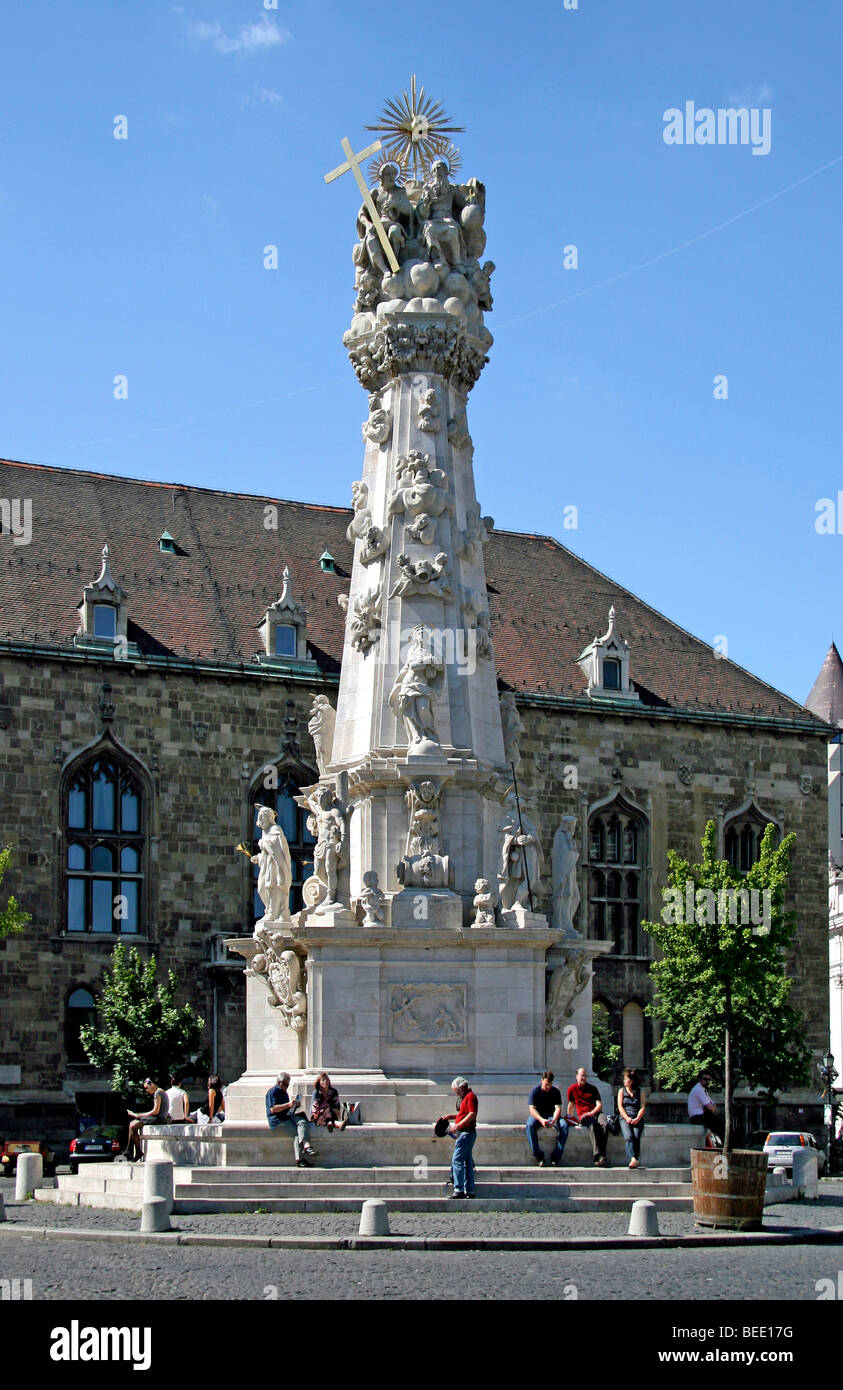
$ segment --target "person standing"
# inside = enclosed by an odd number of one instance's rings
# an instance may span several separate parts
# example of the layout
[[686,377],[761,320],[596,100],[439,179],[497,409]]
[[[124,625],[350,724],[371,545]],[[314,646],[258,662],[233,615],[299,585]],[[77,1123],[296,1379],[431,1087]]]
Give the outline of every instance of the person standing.
[[458,1112],[441,1117],[451,1122],[448,1132],[455,1140],[451,1169],[453,1188],[451,1195],[453,1199],[475,1198],[475,1167],[472,1155],[476,1138],[476,1128],[478,1108],[478,1100],[466,1078],[459,1076],[452,1081],[451,1090],[461,1099]]
[[641,1136],[644,1130],[644,1118],[646,1107],[646,1097],[642,1091],[638,1074],[634,1068],[628,1068],[624,1071],[622,1084],[617,1096],[617,1106],[621,1129],[625,1142],[629,1169],[639,1168]]
[[278,1076],[276,1083],[266,1094],[265,1100],[268,1123],[271,1129],[289,1126],[293,1131],[293,1144],[295,1163],[300,1167],[311,1167],[309,1159],[314,1157],[314,1151],[309,1142],[310,1126],[305,1112],[299,1109],[301,1096],[296,1095],[291,1101],[287,1089],[290,1083],[290,1074],[283,1073]]
[[526,1124],[526,1132],[532,1155],[540,1166],[545,1166],[546,1161],[539,1144],[538,1133],[540,1129],[556,1129],[556,1142],[549,1160],[551,1165],[558,1166],[562,1157],[569,1130],[568,1124],[562,1117],[562,1093],[553,1085],[554,1073],[546,1069],[540,1082],[530,1093],[528,1101],[529,1115]]
[[697,1081],[688,1096],[688,1113],[690,1123],[700,1125],[708,1129],[723,1142],[725,1127],[724,1117],[720,1114],[708,1091],[712,1078],[709,1070],[703,1070],[699,1073]]
[[583,1066],[577,1069],[575,1083],[567,1088],[567,1115],[580,1126],[588,1129],[592,1147],[594,1166],[605,1166],[607,1161],[606,1152],[608,1137],[608,1129],[599,1094],[596,1088],[587,1081],[587,1071]]

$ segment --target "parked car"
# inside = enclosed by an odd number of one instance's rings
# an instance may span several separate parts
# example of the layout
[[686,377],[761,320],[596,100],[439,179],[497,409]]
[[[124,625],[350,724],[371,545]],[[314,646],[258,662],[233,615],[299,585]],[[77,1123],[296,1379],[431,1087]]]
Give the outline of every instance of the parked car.
[[772,1169],[778,1167],[792,1169],[794,1148],[807,1147],[816,1153],[818,1164],[818,1173],[821,1177],[825,1173],[827,1159],[825,1152],[809,1132],[774,1132],[767,1135],[763,1150],[768,1156],[768,1167]]
[[127,1135],[127,1126],[100,1124],[88,1128],[70,1142],[69,1164],[73,1174],[77,1174],[80,1163],[93,1162],[111,1162],[125,1150]]
[[4,1176],[12,1176],[16,1171],[18,1155],[22,1153],[40,1153],[43,1161],[43,1176],[54,1176],[56,1168],[56,1154],[44,1141],[32,1140],[5,1140],[0,1153],[0,1162]]

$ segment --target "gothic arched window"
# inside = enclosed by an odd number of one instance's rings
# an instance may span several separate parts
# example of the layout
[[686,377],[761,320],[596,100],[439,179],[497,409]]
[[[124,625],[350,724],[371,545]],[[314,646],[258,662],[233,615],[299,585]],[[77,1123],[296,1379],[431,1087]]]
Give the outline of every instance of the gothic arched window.
[[70,992],[66,1002],[65,1032],[66,1046],[66,1059],[69,1064],[87,1064],[88,1058],[80,1039],[81,1028],[96,1022],[96,1003],[93,995],[87,988],[79,987]]
[[589,934],[593,939],[612,942],[614,954],[622,956],[640,956],[648,954],[640,923],[644,912],[643,889],[645,864],[646,819],[621,797],[593,814],[589,821]]
[[725,857],[736,872],[746,873],[760,857],[761,840],[767,825],[773,823],[752,803],[745,809],[736,813],[726,821],[724,841]]
[[112,749],[97,752],[72,768],[66,783],[64,799],[64,824],[66,836],[65,881],[65,928],[69,932],[136,934],[142,930],[145,834],[142,784],[133,769]]
[[[298,806],[294,799],[302,784],[292,772],[281,768],[278,774],[278,786],[269,789],[260,782],[251,799],[275,810],[278,823],[287,840],[290,849],[292,870],[292,883],[290,897],[290,912],[298,912],[303,905],[301,889],[304,881],[312,875],[315,838],[307,826],[308,810]],[[258,868],[255,864],[252,876],[252,907],[256,921],[264,915],[265,907],[257,893]],[[260,834],[253,817],[252,852],[257,853]]]

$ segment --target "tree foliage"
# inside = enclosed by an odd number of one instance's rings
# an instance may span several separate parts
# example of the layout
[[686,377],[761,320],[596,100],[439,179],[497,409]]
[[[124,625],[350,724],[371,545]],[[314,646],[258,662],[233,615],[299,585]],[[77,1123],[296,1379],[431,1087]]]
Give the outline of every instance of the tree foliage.
[[[717,857],[715,822],[709,821],[703,834],[701,863],[693,864],[669,850],[669,879],[661,921],[642,923],[662,952],[651,968],[656,994],[647,1011],[663,1023],[663,1036],[653,1055],[661,1085],[687,1090],[703,1067],[725,1075],[727,1131],[729,1139],[734,1091],[739,1082],[770,1094],[806,1082],[809,1056],[801,1016],[788,1001],[793,983],[786,975],[786,955],[796,930],[796,916],[783,908],[794,835],[787,835],[776,849],[774,827],[768,824],[762,837],[760,857],[745,876]],[[753,920],[737,896],[738,890],[755,890]],[[676,908],[693,903],[692,914]]]
[[[25,926],[31,919],[31,915],[21,909],[14,895],[10,895],[6,907],[0,909],[0,939],[22,932]],[[11,861],[13,850],[12,844],[7,844],[0,852],[0,884]]]
[[614,1065],[620,1057],[621,1049],[611,1038],[609,1017],[607,1011],[595,1002],[592,1006],[592,1072],[601,1080],[611,1080],[612,1072]]
[[139,1093],[145,1076],[165,1084],[171,1070],[181,1067],[200,1047],[204,1021],[187,1003],[180,1008],[175,1005],[177,982],[173,971],[168,971],[166,982],[158,982],[156,958],[152,956],[144,963],[136,945],[127,950],[121,941],[114,948],[111,967],[98,1002],[99,1022],[81,1028],[80,1038],[89,1060],[100,1069],[111,1070],[114,1090],[127,1099]]

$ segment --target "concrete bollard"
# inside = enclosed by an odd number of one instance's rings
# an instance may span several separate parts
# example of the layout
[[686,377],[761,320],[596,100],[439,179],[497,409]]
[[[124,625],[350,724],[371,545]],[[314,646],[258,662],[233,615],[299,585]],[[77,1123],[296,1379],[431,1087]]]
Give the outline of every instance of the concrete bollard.
[[793,1188],[799,1191],[800,1195],[813,1200],[819,1198],[818,1177],[818,1162],[816,1154],[811,1148],[806,1147],[793,1150]]
[[148,1233],[164,1232],[171,1230],[170,1217],[165,1197],[155,1196],[144,1200],[142,1209],[141,1232]]
[[659,1229],[657,1210],[655,1204],[648,1200],[635,1200],[631,1209],[628,1234],[634,1236],[654,1236],[660,1234]]
[[390,1234],[388,1211],[385,1202],[380,1199],[368,1199],[363,1202],[359,1228],[359,1236],[385,1236]]
[[154,1198],[161,1198],[166,1202],[168,1215],[172,1213],[174,1204],[174,1164],[172,1160],[159,1160],[153,1161],[147,1160],[144,1165],[144,1178],[143,1201],[146,1202]]
[[35,1189],[41,1185],[43,1176],[43,1160],[40,1153],[20,1153],[18,1157],[16,1168],[15,1201],[25,1200],[33,1194]]
[[0,1193],[0,1222],[4,1222],[6,1219],[5,1205],[4,1196]]

